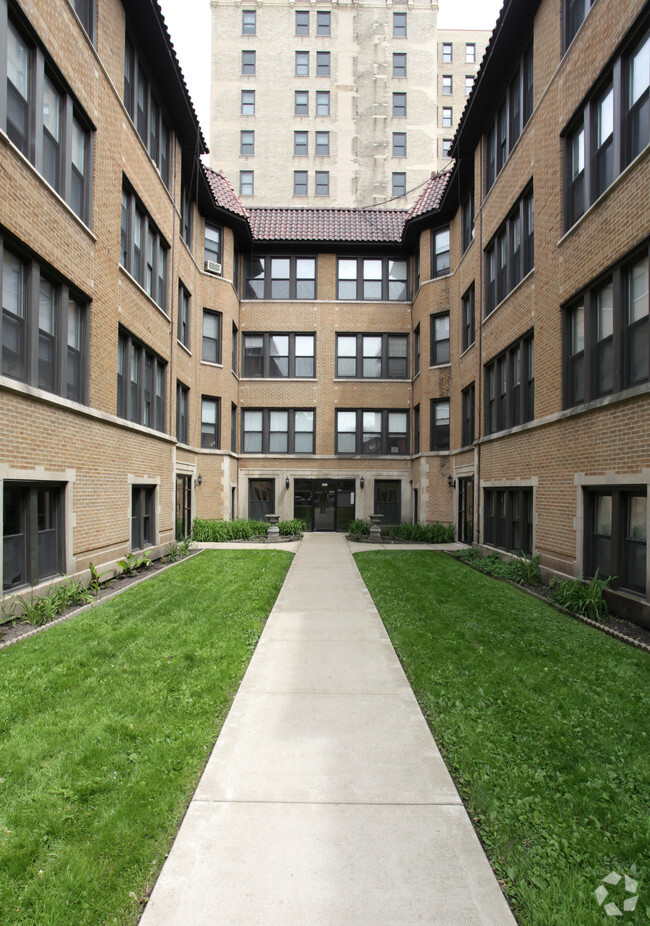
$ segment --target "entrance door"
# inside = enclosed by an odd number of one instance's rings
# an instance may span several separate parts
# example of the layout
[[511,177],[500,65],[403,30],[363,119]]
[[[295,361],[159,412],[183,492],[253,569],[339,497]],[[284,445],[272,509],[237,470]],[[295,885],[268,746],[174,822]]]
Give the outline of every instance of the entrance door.
[[176,475],[176,515],[175,519],[176,523],[175,535],[177,540],[181,540],[190,535],[192,527],[191,512],[192,477],[189,475]]
[[313,522],[315,531],[334,531],[336,528],[336,489],[334,481],[315,481],[313,488]]
[[354,516],[355,492],[355,480],[294,479],[294,517],[304,519],[308,530],[325,531],[345,531]]
[[383,524],[399,524],[401,519],[401,485],[399,480],[393,480],[387,481],[379,480],[375,480],[374,487],[375,494],[374,499],[374,511],[378,514],[383,514]]
[[474,477],[459,478],[458,537],[459,541],[464,543],[471,544],[473,540],[474,504]]
[[254,520],[264,521],[267,514],[273,514],[275,505],[274,495],[275,483],[274,479],[249,479],[249,519]]

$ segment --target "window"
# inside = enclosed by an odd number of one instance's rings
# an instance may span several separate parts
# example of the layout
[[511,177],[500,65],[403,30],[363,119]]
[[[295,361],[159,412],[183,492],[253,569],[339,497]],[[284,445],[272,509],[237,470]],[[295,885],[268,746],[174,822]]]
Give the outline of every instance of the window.
[[405,118],[407,114],[407,94],[404,92],[394,92],[392,97],[393,101],[392,112],[393,117],[400,118]]
[[189,444],[189,389],[179,381],[177,379],[176,398],[176,438],[179,443]]
[[3,592],[34,584],[65,572],[64,485],[59,483],[22,483],[4,480],[3,488]]
[[644,596],[646,591],[647,529],[648,522],[647,501],[647,488],[643,486],[605,487],[585,491],[585,570],[589,576],[593,576],[597,569],[600,577],[612,577],[611,586]]
[[420,453],[420,404],[414,406],[413,413],[413,452],[415,456]]
[[462,298],[462,351],[466,350],[475,342],[475,288],[473,282]]
[[256,72],[256,52],[253,50],[242,50],[242,58],[241,71],[242,75],[254,75]]
[[1,265],[2,314],[0,324],[2,348],[0,370],[2,374],[80,403],[87,403],[88,381],[88,308],[86,302],[60,277],[48,274],[35,260],[11,251],[5,246],[2,252]]
[[316,115],[323,116],[330,116],[330,91],[316,91]]
[[448,451],[450,446],[450,404],[449,399],[436,399],[431,401],[430,451]]
[[153,82],[150,78],[143,55],[128,34],[125,39],[124,87],[124,104],[133,122],[140,137],[159,170],[161,177],[167,188],[170,188],[171,176],[170,170],[171,160],[171,131],[163,113],[163,108],[160,100],[153,90]]
[[295,11],[295,35],[309,35],[309,11]]
[[177,338],[185,347],[190,348],[190,316],[191,298],[189,293],[181,282],[179,282],[178,313]]
[[216,397],[202,396],[201,409],[201,447],[211,449],[220,449],[220,428],[221,406],[220,398]]
[[240,133],[240,155],[247,156],[254,155],[255,151],[255,133],[251,130],[242,130]]
[[261,257],[247,259],[244,299],[296,299],[307,300],[316,298],[316,259],[309,257]]
[[296,76],[305,76],[309,75],[309,51],[295,51],[295,70],[294,72]]
[[406,260],[395,260],[388,258],[339,258],[337,264],[337,298],[341,300],[401,301],[408,300],[407,272],[408,265]]
[[474,84],[475,79],[474,75],[465,75],[465,96],[467,97],[471,94]]
[[438,230],[432,234],[432,278],[436,278],[450,273],[450,238],[449,227]]
[[376,479],[374,482],[374,512],[378,513],[383,515],[383,524],[399,524],[401,520],[401,482],[398,480],[382,480]]
[[414,376],[418,375],[420,371],[421,342],[420,325],[418,324],[414,332]]
[[594,1],[595,0],[564,0],[564,49],[566,50],[571,43]]
[[451,149],[452,142],[452,138],[443,138],[442,143],[442,158],[449,158]]
[[393,37],[407,37],[407,12],[393,12]]
[[464,254],[474,238],[474,193],[473,188],[462,204],[461,211],[462,237],[462,249]]
[[185,181],[182,179],[181,188],[180,213],[180,227],[182,239],[191,251],[192,246],[193,224],[193,204],[189,188]]
[[131,549],[137,550],[152,546],[156,543],[155,524],[155,510],[156,490],[155,486],[145,485],[133,485],[131,503]]
[[241,115],[255,115],[255,90],[241,90]]
[[394,157],[406,157],[406,144],[407,132],[394,132],[392,135],[392,153]]
[[315,171],[315,192],[317,196],[328,196],[330,192],[329,185],[329,171]]
[[462,417],[461,438],[463,447],[473,444],[475,433],[475,427],[474,423],[475,417],[475,384],[471,383],[467,388],[462,391]]
[[466,43],[465,50],[465,63],[476,63],[476,45],[473,43]]
[[612,183],[615,179],[650,142],[650,33],[646,35],[615,61],[613,66],[603,77],[585,105],[573,119],[564,134],[564,199],[565,229],[570,228]]
[[453,47],[452,43],[442,43],[442,63],[451,63],[453,59]]
[[237,406],[233,403],[231,403],[231,447],[230,445],[231,452],[236,453],[237,451]]
[[318,76],[330,76],[330,51],[317,51],[316,54],[317,71],[316,72]]
[[221,273],[222,263],[222,228],[209,225],[206,222],[204,234],[204,269],[212,273]]
[[208,309],[203,309],[202,334],[202,361],[215,364],[221,364],[222,350],[222,314]]
[[392,74],[393,78],[405,78],[407,75],[407,57],[406,53],[393,53],[393,67]]
[[331,35],[331,13],[328,11],[317,11],[317,35]]
[[453,107],[444,106],[446,107],[442,107],[442,127],[451,127],[453,124]]
[[242,370],[242,377],[285,378],[311,378],[315,376],[315,334],[291,334],[247,333],[242,336],[243,355]]
[[484,543],[514,552],[532,554],[533,550],[533,488],[520,489],[502,488],[502,489],[484,489]]
[[242,10],[242,34],[247,35],[256,35],[256,10]]
[[308,91],[300,91],[296,90],[294,94],[294,115],[308,115],[309,109],[309,98]]
[[408,335],[388,334],[336,334],[336,376],[340,378],[408,379]]
[[356,410],[336,410],[336,454],[407,454],[409,445],[408,431],[409,415],[408,410],[374,410],[356,409]]
[[95,14],[95,5],[94,0],[73,0],[73,4],[75,11],[81,22],[89,38],[94,41]]
[[308,171],[294,171],[294,177],[293,194],[299,196],[308,196]]
[[494,117],[486,136],[485,190],[486,194],[493,184],[529,119],[532,114],[533,104],[533,47],[531,42],[520,58],[508,83],[505,95],[501,98]]
[[442,75],[442,95],[453,95],[453,80],[452,75]]
[[530,333],[514,343],[505,351],[485,365],[485,433],[490,434],[507,428],[511,428],[534,419],[534,335]]
[[450,362],[450,325],[449,312],[436,314],[431,316],[431,355],[430,362],[431,366],[446,364]]
[[313,410],[301,409],[243,409],[242,414],[242,453],[314,453],[314,430],[315,414]]
[[[78,108],[59,73],[45,60],[43,54],[10,19],[6,24],[6,94],[5,123],[0,124],[14,144],[85,223],[89,222],[91,168],[90,170],[91,131],[85,114]],[[65,130],[66,125],[72,126],[72,132],[68,135]],[[39,86],[42,98],[37,105]]]
[[620,262],[576,297],[566,306],[564,314],[564,386],[565,408],[604,396],[647,381],[650,377],[649,259],[647,245],[631,259]]
[[406,195],[406,172],[392,172],[392,197],[401,197]]
[[165,431],[165,396],[166,364],[162,359],[124,329],[120,328],[118,336],[117,399],[116,414],[122,418],[161,431]]
[[490,314],[534,267],[534,226],[533,191],[528,189],[519,199],[502,225],[485,250],[486,306],[486,316]]
[[254,171],[250,170],[240,170],[240,176],[239,193],[243,196],[252,196],[254,192]]
[[315,134],[315,152],[317,156],[328,156],[330,153],[330,135],[329,131],[317,131]]
[[231,366],[233,373],[237,374],[238,368],[238,329],[233,321],[232,327],[231,350]]
[[167,305],[168,246],[133,191],[124,183],[122,191],[121,220],[121,240],[120,263],[156,303],[166,312]]

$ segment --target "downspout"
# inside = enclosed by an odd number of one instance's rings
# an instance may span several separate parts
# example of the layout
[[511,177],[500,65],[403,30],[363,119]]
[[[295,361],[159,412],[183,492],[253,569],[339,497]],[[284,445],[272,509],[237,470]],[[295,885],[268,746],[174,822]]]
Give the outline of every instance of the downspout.
[[475,491],[476,533],[476,542],[480,543],[481,525],[481,496],[480,492],[481,472],[481,428],[483,409],[482,389],[483,385],[482,368],[482,332],[483,310],[483,233],[482,223],[483,201],[482,197],[483,187],[483,167],[485,136],[483,133],[479,148],[479,185],[478,198],[479,202],[478,219],[478,247],[479,259],[478,282],[478,297],[475,301],[478,309],[479,327],[478,360],[478,412],[476,458],[476,471],[477,475]]
[[177,147],[175,144],[173,159],[173,213],[171,259],[170,280],[171,286],[170,309],[170,362],[169,385],[169,404],[168,421],[169,435],[172,436],[172,390],[174,358],[174,298],[175,288],[173,284],[175,277],[175,253],[177,197],[176,187],[177,169]]

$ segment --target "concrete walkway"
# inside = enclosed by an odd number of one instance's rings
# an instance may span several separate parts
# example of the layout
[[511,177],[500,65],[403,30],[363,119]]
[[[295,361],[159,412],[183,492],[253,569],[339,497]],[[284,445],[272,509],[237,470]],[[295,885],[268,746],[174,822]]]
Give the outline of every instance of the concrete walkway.
[[405,926],[411,924],[506,926],[514,921],[342,534],[307,534],[300,546],[177,837],[141,921],[141,926]]

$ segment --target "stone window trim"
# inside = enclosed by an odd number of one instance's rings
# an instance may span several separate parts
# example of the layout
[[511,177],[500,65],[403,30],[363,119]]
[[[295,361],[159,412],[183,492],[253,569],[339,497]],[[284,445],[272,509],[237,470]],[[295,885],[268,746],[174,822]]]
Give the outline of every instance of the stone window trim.
[[3,544],[2,592],[14,592],[18,589],[36,585],[66,573],[66,516],[70,515],[66,482],[29,478],[25,480],[6,478],[2,481],[3,513]]
[[131,488],[131,550],[142,550],[156,545],[157,541],[156,522],[157,500],[157,485],[132,483]]

